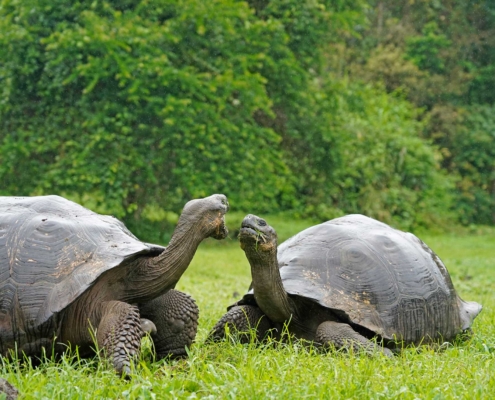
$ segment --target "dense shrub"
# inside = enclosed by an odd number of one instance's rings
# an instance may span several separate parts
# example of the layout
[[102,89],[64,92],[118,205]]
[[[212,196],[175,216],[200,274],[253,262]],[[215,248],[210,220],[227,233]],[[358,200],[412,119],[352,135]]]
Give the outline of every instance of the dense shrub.
[[[231,0],[158,0],[94,1],[0,0],[0,195],[64,194],[98,211],[116,214],[132,225],[144,220],[162,227],[173,224],[182,205],[191,198],[221,192],[227,194],[235,211],[264,213],[282,210],[322,219],[356,211],[409,228],[448,221],[487,222],[493,205],[493,164],[488,163],[492,150],[468,152],[472,145],[485,142],[492,123],[487,109],[456,105],[468,89],[478,101],[488,101],[492,54],[485,46],[479,49],[487,55],[481,62],[470,49],[470,63],[460,63],[462,52],[457,45],[460,32],[447,30],[441,17],[418,23],[418,14],[389,2],[337,0],[250,0],[246,2]],[[462,17],[462,7],[455,2],[446,9],[465,26],[477,25]],[[447,128],[446,117],[462,109],[470,113]],[[411,24],[390,24],[399,12],[409,13]],[[487,32],[491,22],[488,18],[479,28]],[[453,193],[452,179],[456,179],[460,195]]]
[[462,123],[458,127],[452,142],[452,155],[450,168],[459,172],[461,178],[457,184],[459,194],[456,205],[457,211],[463,223],[468,224],[495,224],[495,106],[474,106],[465,110]]
[[215,192],[227,192],[239,208],[257,204],[266,209],[277,207],[277,195],[288,190],[286,183],[288,171],[279,146],[281,139],[272,129],[264,129],[255,122],[254,115],[263,111],[270,115],[272,102],[266,91],[267,77],[260,73],[268,65],[282,65],[286,75],[290,75],[290,64],[297,71],[282,24],[277,21],[256,19],[246,4],[227,0],[209,2],[180,1],[110,3],[104,2],[80,2],[70,5],[63,1],[3,1],[1,44],[3,95],[1,105],[0,177],[3,194],[28,194],[64,191],[70,193],[100,193],[104,202],[119,216],[141,211],[148,202],[158,202],[166,208],[178,210],[185,200]]
[[[335,207],[345,213],[362,213],[409,229],[421,226],[429,226],[440,223],[451,218],[452,182],[439,168],[440,155],[429,142],[419,137],[418,133],[422,131],[424,123],[418,121],[418,111],[399,94],[388,95],[382,88],[342,82],[329,84],[326,92],[339,99],[336,103],[334,129],[342,139],[342,161],[338,169],[333,174],[334,178],[322,188]],[[314,203],[315,210],[322,210],[323,198]]]

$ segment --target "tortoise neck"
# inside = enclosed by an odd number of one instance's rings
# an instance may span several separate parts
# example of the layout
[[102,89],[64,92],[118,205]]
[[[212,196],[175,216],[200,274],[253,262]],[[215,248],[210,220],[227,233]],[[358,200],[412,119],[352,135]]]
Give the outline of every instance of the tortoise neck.
[[279,269],[277,258],[277,249],[275,245],[270,251],[258,251],[255,249],[250,249],[246,254],[250,263],[253,282],[254,295],[258,305],[261,309],[272,321],[281,323],[290,319],[294,311],[292,306],[292,302],[284,288]]
[[206,237],[195,225],[190,225],[180,229],[176,229],[169,244],[161,254],[153,259],[151,264],[163,285],[168,286],[175,285],[187,269],[195,254],[200,244]]
[[207,237],[202,230],[200,224],[181,217],[169,244],[161,254],[148,260],[133,271],[131,271],[132,280],[131,285],[133,286],[132,290],[137,298],[135,301],[140,302],[144,301],[143,298],[148,299],[156,298],[175,286],[190,264],[200,243]]

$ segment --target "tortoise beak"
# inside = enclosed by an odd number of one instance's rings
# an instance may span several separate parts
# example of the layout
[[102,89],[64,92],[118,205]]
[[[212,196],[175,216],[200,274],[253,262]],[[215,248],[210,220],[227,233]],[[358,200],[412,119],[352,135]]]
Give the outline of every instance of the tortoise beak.
[[221,213],[217,219],[217,227],[214,233],[211,237],[215,239],[220,240],[226,238],[228,235],[228,229],[225,223],[225,214]]

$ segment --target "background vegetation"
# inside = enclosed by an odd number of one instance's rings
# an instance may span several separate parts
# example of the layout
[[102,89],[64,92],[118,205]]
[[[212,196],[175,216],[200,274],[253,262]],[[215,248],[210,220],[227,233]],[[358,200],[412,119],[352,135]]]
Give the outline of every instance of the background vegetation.
[[268,213],[284,211],[296,216],[327,219],[346,213],[360,212],[407,229],[463,224],[494,224],[495,218],[495,6],[492,1],[328,0],[155,0],[96,1],[34,0],[0,0],[0,195],[62,194],[92,208],[121,218],[142,237],[157,240],[150,227],[168,227],[187,200],[217,192],[228,194],[233,209],[243,212]]

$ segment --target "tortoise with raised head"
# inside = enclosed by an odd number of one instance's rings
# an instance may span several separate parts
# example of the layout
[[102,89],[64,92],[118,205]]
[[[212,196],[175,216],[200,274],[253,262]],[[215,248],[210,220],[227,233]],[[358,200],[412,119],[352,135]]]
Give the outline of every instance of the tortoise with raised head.
[[0,197],[0,353],[5,355],[14,349],[29,356],[40,356],[43,348],[49,353],[54,345],[57,352],[64,350],[63,344],[77,345],[81,355],[89,355],[95,347],[94,336],[98,348],[105,350],[118,373],[129,373],[130,359],[139,352],[141,338],[146,331],[150,331],[158,357],[178,357],[186,354],[185,347],[190,345],[195,337],[198,321],[198,309],[193,298],[173,288],[189,265],[199,244],[206,238],[224,239],[227,234],[224,217],[228,209],[227,197],[217,194],[201,199],[191,200],[185,205],[169,244],[165,247],[141,242],[117,218],[97,214],[73,202],[58,196],[16,197]]
[[473,320],[482,309],[476,302],[465,302],[457,295],[447,270],[437,255],[423,242],[414,235],[394,229],[383,223],[361,215],[351,215],[331,220],[304,230],[277,247],[277,234],[263,219],[249,214],[242,223],[239,235],[241,245],[251,266],[252,286],[240,301],[229,307],[227,312],[215,326],[210,334],[211,339],[218,340],[224,337],[227,324],[242,332],[255,327],[258,339],[262,339],[269,331],[280,331],[285,322],[293,335],[327,347],[363,349],[367,352],[381,352],[391,356],[391,348],[411,344],[415,345],[449,341],[470,328]]

